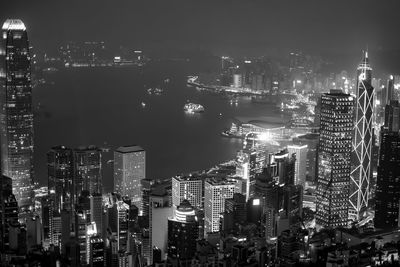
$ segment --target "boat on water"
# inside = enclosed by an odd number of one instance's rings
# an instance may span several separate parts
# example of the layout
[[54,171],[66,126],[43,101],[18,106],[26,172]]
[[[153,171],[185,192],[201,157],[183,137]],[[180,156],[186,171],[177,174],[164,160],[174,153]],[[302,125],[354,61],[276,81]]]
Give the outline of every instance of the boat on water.
[[188,103],[184,105],[184,111],[188,112],[189,113],[200,113],[204,112],[204,107],[202,105],[193,103]]
[[150,95],[160,95],[165,91],[161,88],[155,87],[157,88],[149,88],[147,89],[147,93]]

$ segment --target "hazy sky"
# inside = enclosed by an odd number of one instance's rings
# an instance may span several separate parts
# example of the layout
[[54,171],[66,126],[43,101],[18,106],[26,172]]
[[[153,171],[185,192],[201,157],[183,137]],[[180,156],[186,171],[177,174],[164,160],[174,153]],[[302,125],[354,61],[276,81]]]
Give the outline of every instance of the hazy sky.
[[103,40],[112,45],[124,45],[152,50],[165,49],[206,49],[221,54],[247,54],[252,55],[278,52],[283,50],[296,48],[314,53],[346,58],[351,57],[359,58],[360,50],[368,46],[371,51],[392,53],[400,50],[399,18],[400,0],[326,0],[278,0],[274,1],[264,0],[259,1],[243,0],[238,1],[202,0],[195,1],[189,0],[180,1],[164,0],[157,1],[149,0],[138,1],[134,0],[92,0],[68,1],[54,0],[26,1],[13,0],[2,3],[0,13],[3,20],[9,17],[22,18],[27,25],[31,42],[36,48],[42,47],[47,49],[67,40]]

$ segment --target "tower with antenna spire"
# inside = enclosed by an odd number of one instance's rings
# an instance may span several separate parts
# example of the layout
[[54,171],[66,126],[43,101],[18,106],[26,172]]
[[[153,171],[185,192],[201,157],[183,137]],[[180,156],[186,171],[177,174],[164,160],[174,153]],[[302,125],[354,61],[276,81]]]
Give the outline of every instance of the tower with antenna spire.
[[363,51],[363,58],[357,69],[356,99],[355,108],[355,120],[352,147],[351,164],[352,165],[350,179],[349,210],[349,220],[358,221],[362,219],[368,206],[369,190],[371,171],[371,161],[373,140],[373,101],[374,89],[371,84],[372,76],[372,69],[369,63],[368,51]]

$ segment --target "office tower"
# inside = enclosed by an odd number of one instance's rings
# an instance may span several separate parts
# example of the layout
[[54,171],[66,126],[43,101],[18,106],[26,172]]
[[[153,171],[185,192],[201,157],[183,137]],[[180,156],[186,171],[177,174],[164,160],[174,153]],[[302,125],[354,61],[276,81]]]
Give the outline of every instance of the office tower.
[[315,181],[317,176],[317,154],[319,139],[319,134],[317,133],[310,133],[308,134],[302,135],[297,137],[293,139],[295,143],[295,144],[302,145],[307,145],[307,161],[306,166],[306,180]]
[[294,184],[295,174],[295,167],[296,159],[295,155],[291,154],[285,149],[273,154],[270,154],[269,165],[273,171],[273,175],[274,177],[278,177],[278,182],[282,184]]
[[321,108],[320,139],[318,153],[318,173],[316,195],[316,224],[325,227],[333,227],[346,226],[348,221],[348,206],[350,175],[351,168],[350,164],[352,135],[353,129],[353,97],[338,90],[331,90],[330,93],[323,94],[321,98],[322,105]]
[[75,174],[74,181],[75,194],[77,198],[80,194],[81,196],[82,191],[86,191],[91,194],[95,193],[100,194],[102,193],[102,173],[101,154],[101,150],[93,145],[88,147],[80,147],[74,150],[74,170]]
[[59,212],[63,209],[71,210],[74,201],[73,188],[73,155],[72,150],[64,146],[58,146],[50,149],[47,154],[48,183],[48,187],[49,195],[53,202],[55,211]]
[[297,185],[302,185],[304,189],[306,177],[307,157],[307,153],[308,149],[307,145],[290,145],[286,148],[288,149],[289,155],[295,154],[296,156],[295,167],[295,171],[294,184]]
[[243,79],[242,74],[234,74],[233,77],[233,87],[238,88],[243,87]]
[[245,187],[242,189],[246,197],[246,200],[248,200],[250,196],[250,159],[249,154],[241,150],[241,151],[238,152],[237,156],[237,160],[236,175],[242,178],[244,183],[243,184]]
[[181,204],[176,209],[175,216],[168,218],[168,256],[171,260],[181,262],[180,266],[186,266],[181,263],[190,260],[195,256],[196,250],[196,242],[199,233],[198,228],[199,223],[194,209],[188,200],[183,200]]
[[234,193],[232,198],[226,199],[225,202],[225,212],[228,213],[232,213],[233,215],[233,221],[236,223],[245,223],[247,219],[246,198],[245,196],[239,193]]
[[388,80],[387,81],[386,87],[385,90],[383,90],[384,103],[382,103],[383,105],[384,106],[391,103],[389,102],[393,100],[394,100],[394,76],[392,75],[390,75]]
[[118,247],[118,251],[122,250],[123,251],[127,251],[128,239],[128,223],[129,209],[129,205],[125,203],[122,201],[117,201],[116,206],[117,212],[116,235]]
[[167,191],[160,187],[161,190],[154,190],[150,196],[150,203],[149,226],[149,249],[150,255],[149,259],[151,264],[153,264],[153,248],[156,247],[161,250],[161,258],[165,258],[165,252],[167,251],[168,235],[168,218],[172,216],[173,213],[170,201],[170,196]]
[[378,168],[375,203],[375,219],[374,223],[376,228],[387,229],[393,229],[399,227],[399,218],[400,186],[399,182],[400,176],[400,148],[399,119],[398,115],[399,109],[398,101],[391,101],[390,105],[386,105],[385,114],[385,124],[381,130],[379,161],[378,162]]
[[356,100],[355,103],[355,121],[353,139],[353,144],[351,156],[351,169],[349,199],[349,219],[357,221],[362,217],[364,212],[368,206],[370,177],[372,173],[371,170],[371,158],[373,142],[373,125],[373,99],[374,89],[371,85],[371,75],[372,69],[370,66],[367,52],[365,52],[364,57],[357,69]]
[[94,235],[90,237],[90,245],[89,252],[90,250],[89,259],[89,263],[91,267],[103,267],[105,262],[105,258],[104,243],[103,239],[98,235]]
[[377,179],[375,203],[375,219],[374,223],[376,228],[387,229],[396,229],[399,225],[399,213],[400,191],[400,185],[399,181],[400,177],[400,136],[398,132],[391,131],[388,129],[382,129],[381,131],[380,150]]
[[97,233],[101,238],[103,235],[103,210],[102,195],[100,194],[96,194],[96,193],[90,196],[89,195],[90,203],[90,221],[96,223]]
[[172,203],[174,207],[179,206],[183,200],[188,200],[191,205],[196,208],[203,208],[203,181],[201,177],[194,176],[190,175],[191,176],[176,176],[172,178]]
[[17,200],[20,207],[28,206],[32,204],[33,190],[33,122],[32,99],[30,54],[28,38],[26,28],[23,22],[17,19],[9,19],[4,22],[2,29],[2,37],[0,43],[0,81],[1,91],[0,100],[0,131],[1,153],[1,166],[2,174],[12,178],[13,184],[13,193]]
[[388,104],[386,105],[385,110],[385,120],[384,127],[388,129],[389,131],[394,132],[398,132],[400,129],[400,108],[398,100],[393,100]]
[[205,197],[204,201],[205,217],[205,234],[213,232],[219,232],[220,215],[225,209],[225,199],[232,198],[235,191],[235,184],[236,183],[222,179],[210,178],[205,181]]
[[[149,215],[150,197],[152,187],[155,183],[155,180],[151,179],[142,179],[141,183],[142,185],[142,216],[147,216]],[[139,208],[135,206],[137,209]]]
[[132,201],[139,209],[141,215],[143,210],[142,205],[142,199],[141,180],[146,178],[145,150],[139,146],[124,146],[118,148],[114,153],[114,190],[122,196],[126,196],[130,197]]
[[60,247],[61,243],[62,233],[62,218],[60,213],[52,210],[52,207],[50,207],[50,223],[49,227],[50,233],[50,244],[54,245],[56,247]]

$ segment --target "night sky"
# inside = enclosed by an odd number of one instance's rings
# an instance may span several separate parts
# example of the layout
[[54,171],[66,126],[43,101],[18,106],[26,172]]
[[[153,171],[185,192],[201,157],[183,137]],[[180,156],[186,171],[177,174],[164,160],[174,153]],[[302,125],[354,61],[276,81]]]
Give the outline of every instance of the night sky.
[[342,61],[344,69],[357,62],[361,56],[361,50],[368,46],[372,60],[376,66],[394,71],[400,71],[399,63],[400,49],[399,21],[400,1],[396,0],[374,1],[369,0],[301,1],[288,1],[284,0],[274,1],[251,1],[247,0],[235,1],[194,1],[190,0],[178,1],[163,0],[159,1],[148,0],[144,1],[127,0],[123,1],[109,0],[59,1],[49,0],[33,1],[27,0],[23,1],[13,0],[1,4],[0,17],[4,20],[8,17],[19,17],[27,24],[32,45],[37,49],[50,50],[66,41],[103,40],[112,46],[124,45],[150,51],[167,52],[173,50],[202,49],[221,55],[278,55],[293,49],[299,49],[311,54],[316,54]]

